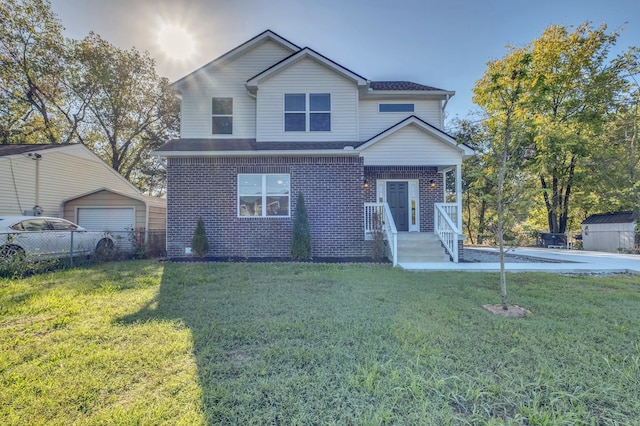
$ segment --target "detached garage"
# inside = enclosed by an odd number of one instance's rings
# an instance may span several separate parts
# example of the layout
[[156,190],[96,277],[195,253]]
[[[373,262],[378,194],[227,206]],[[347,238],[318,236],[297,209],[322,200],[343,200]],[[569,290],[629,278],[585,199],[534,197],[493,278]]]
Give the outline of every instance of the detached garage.
[[118,246],[123,249],[132,249],[134,240],[140,243],[145,241],[164,244],[166,232],[166,199],[139,195],[126,194],[103,188],[80,196],[69,199],[63,202],[62,209],[64,218],[75,222],[89,230],[106,231],[115,236],[118,242]]
[[582,228],[583,248],[587,250],[611,252],[617,252],[621,250],[628,251],[632,251],[636,243],[636,222],[631,211],[622,212],[599,214],[592,215],[582,222]]

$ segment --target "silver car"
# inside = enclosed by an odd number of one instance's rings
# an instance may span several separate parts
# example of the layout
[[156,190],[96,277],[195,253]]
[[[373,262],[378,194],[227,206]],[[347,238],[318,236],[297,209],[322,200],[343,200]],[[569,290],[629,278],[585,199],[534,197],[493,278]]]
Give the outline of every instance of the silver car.
[[115,246],[112,238],[104,232],[96,231],[89,231],[73,223],[63,219],[50,217],[32,216],[5,216],[0,218],[0,260],[12,259],[18,256],[25,256],[31,260],[40,260],[70,257],[71,253],[76,256],[106,253],[112,250]]

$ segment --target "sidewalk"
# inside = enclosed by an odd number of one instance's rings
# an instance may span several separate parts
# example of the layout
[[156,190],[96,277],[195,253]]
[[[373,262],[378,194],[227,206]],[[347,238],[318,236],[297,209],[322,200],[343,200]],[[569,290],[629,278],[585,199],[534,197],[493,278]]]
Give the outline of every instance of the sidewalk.
[[[509,272],[541,272],[564,273],[636,273],[640,274],[640,255],[623,254],[576,250],[537,248],[516,248],[508,252],[512,254],[556,261],[561,263],[540,262],[522,263],[505,263],[505,269]],[[417,271],[457,271],[480,272],[500,272],[500,263],[461,263],[445,262],[443,263],[398,263],[403,269]],[[483,250],[496,253],[498,249],[488,248],[471,248],[465,247],[465,250]]]

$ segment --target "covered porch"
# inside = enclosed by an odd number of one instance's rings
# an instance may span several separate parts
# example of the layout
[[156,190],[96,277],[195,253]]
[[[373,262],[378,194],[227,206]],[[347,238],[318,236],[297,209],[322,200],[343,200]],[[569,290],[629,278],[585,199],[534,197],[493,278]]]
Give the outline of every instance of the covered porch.
[[401,259],[405,262],[435,262],[450,261],[458,263],[463,243],[461,205],[462,196],[461,185],[461,164],[450,167],[414,166],[397,167],[389,166],[365,167],[364,189],[365,193],[364,214],[364,235],[367,240],[373,239],[374,232],[382,232],[387,245],[387,255],[395,267]]
[[[422,241],[419,247],[411,246],[411,250],[421,252],[430,242],[426,234],[436,235],[437,243],[450,260],[457,263],[461,258],[463,236],[462,231],[462,164],[465,159],[475,155],[473,149],[456,141],[452,136],[415,116],[411,116],[373,138],[358,148],[364,160],[363,184],[364,192],[364,238],[369,239],[377,226],[382,227],[391,260],[395,266],[404,250],[401,245],[405,241]],[[416,237],[407,238],[405,234],[425,234],[424,238]],[[398,235],[405,237],[398,240]]]

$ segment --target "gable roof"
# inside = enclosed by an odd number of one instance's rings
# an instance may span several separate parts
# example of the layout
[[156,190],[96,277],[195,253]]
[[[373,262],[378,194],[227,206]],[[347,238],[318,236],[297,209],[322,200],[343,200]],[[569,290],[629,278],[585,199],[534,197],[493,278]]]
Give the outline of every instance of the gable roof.
[[95,194],[99,192],[104,191],[119,195],[123,197],[129,198],[143,202],[145,205],[150,206],[166,207],[166,199],[164,198],[154,197],[138,193],[137,194],[120,192],[109,188],[103,187],[79,195],[75,195],[64,200],[60,203],[63,205],[71,201],[91,195]]
[[463,154],[463,159],[465,159],[475,155],[475,150],[465,144],[458,144],[455,138],[447,133],[414,115],[412,115],[374,136],[356,148],[360,151],[364,150],[372,146],[396,132],[410,125],[414,125],[429,134],[459,151]]
[[[83,158],[86,160],[93,161],[102,165],[108,173],[112,174],[118,179],[125,183],[128,188],[134,193],[141,194],[140,190],[134,186],[131,182],[110,166],[93,151],[81,143],[73,143],[69,144],[0,144],[0,158],[15,155],[21,155],[30,156],[38,151],[52,151],[79,150],[83,151],[91,158]],[[35,158],[40,158],[36,156]]]
[[343,76],[354,81],[360,86],[364,86],[368,83],[367,79],[308,47],[306,47],[289,56],[249,79],[246,84],[248,88],[257,88],[260,81],[269,78],[288,66],[296,62],[305,58],[310,58]]
[[280,45],[293,52],[299,51],[300,47],[270,30],[267,30],[236,47],[228,51],[222,55],[172,83],[173,87],[179,86],[193,75],[214,66],[229,60],[251,49],[257,45],[267,40],[271,40]]
[[8,156],[12,155],[27,154],[33,152],[42,150],[55,148],[59,148],[65,145],[55,144],[0,144],[0,157]]
[[635,222],[633,215],[633,211],[625,211],[621,212],[614,212],[599,214],[594,214],[585,219],[581,224],[603,224],[608,223],[631,223]]

